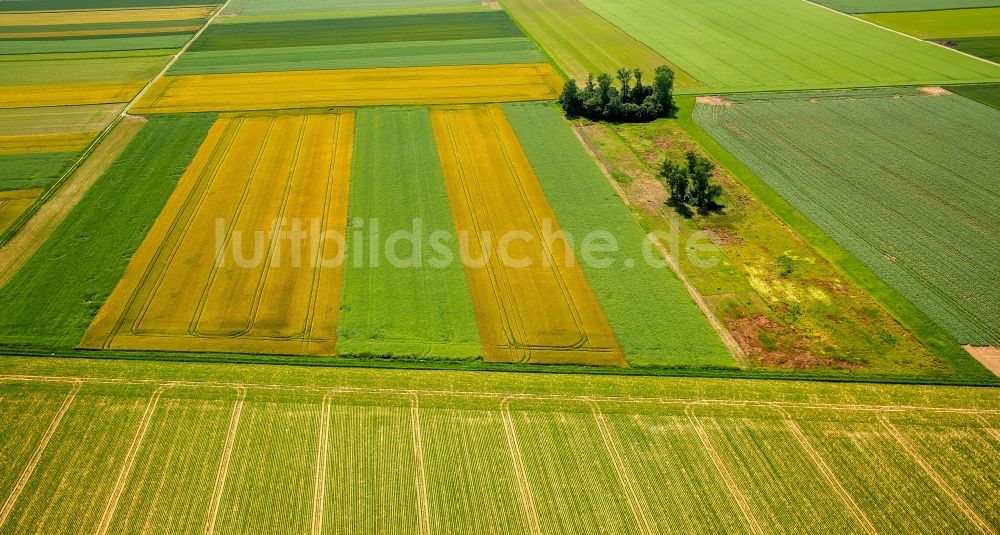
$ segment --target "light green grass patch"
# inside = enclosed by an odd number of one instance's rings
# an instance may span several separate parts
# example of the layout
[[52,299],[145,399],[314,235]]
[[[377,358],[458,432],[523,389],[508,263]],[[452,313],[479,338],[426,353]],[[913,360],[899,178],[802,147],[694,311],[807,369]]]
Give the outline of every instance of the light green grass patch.
[[105,58],[70,60],[60,59],[47,61],[43,60],[17,61],[4,62],[0,74],[0,85],[71,84],[89,84],[139,81],[150,79],[160,71],[169,59],[167,55],[155,57],[134,57],[103,59]]
[[171,34],[169,35],[153,35],[134,37],[112,37],[88,39],[42,39],[20,40],[0,40],[0,54],[38,54],[61,53],[127,51],[170,49],[181,48],[190,38],[189,34]]
[[[505,113],[515,130],[562,229],[575,239],[573,245],[585,274],[631,366],[735,366],[734,360],[686,289],[667,266],[654,267],[645,261],[644,250],[646,236],[584,148],[555,109],[543,104],[511,104],[504,107]],[[608,231],[618,243],[618,252],[594,254],[596,262],[581,254],[585,236],[596,231]],[[648,252],[654,259],[659,252],[650,246]]]
[[170,75],[222,73],[395,67],[524,63],[541,63],[547,61],[528,38],[495,38],[446,41],[383,43],[274,48],[259,49],[249,53],[245,50],[231,50],[186,53],[170,70]]
[[985,346],[1000,342],[1000,306],[989,296],[1000,295],[1000,215],[1000,196],[996,192],[1000,163],[995,147],[1000,145],[1000,135],[995,127],[1000,118],[1000,111],[957,96],[925,96],[916,91],[877,90],[786,95],[748,95],[735,98],[732,107],[700,105],[694,110],[697,122],[789,202],[960,342]]
[[210,114],[189,114],[182,116],[156,116],[144,126],[113,165],[101,176],[45,242],[0,291],[0,341],[18,345],[71,347],[77,343],[95,315],[122,275],[129,260],[164,205],[174,186],[200,145],[215,117]]
[[[510,13],[540,45],[568,76],[582,83],[590,72],[595,75],[605,72],[613,75],[620,68],[642,68],[648,79],[652,79],[654,69],[661,65],[669,65],[668,61],[645,45],[632,38],[587,8],[577,0],[504,0],[503,4]],[[676,66],[670,65],[675,72],[675,85],[681,88],[702,85]]]
[[76,152],[60,152],[56,153],[0,154],[0,190],[8,190],[47,187],[55,181],[64,169],[68,167],[77,154]]
[[869,24],[801,0],[762,0],[755,2],[736,2],[719,0],[581,0],[584,4],[706,85],[710,91],[730,92],[861,87],[892,85],[932,85],[985,82],[1000,78],[1000,67],[975,60],[937,46],[885,31]]
[[939,38],[981,37],[1000,35],[1000,7],[987,8],[895,13],[878,13],[859,15],[861,19],[907,34],[924,39]]
[[42,107],[28,108],[0,109],[0,136],[86,132],[96,132],[100,130],[122,111],[124,104],[101,104],[95,105]]
[[847,13],[876,13],[903,12],[990,7],[1000,6],[1000,0],[810,0],[816,3]]
[[[339,354],[454,359],[473,359],[483,355],[469,291],[455,240],[455,230],[427,108],[363,108],[358,111],[348,217],[347,252],[364,255],[359,265],[351,255],[346,260],[336,349]],[[390,235],[398,231],[414,231],[415,220],[420,222],[416,237],[425,243],[416,251],[411,241],[399,240],[388,254]],[[451,256],[452,262],[435,264],[435,260],[443,260],[441,252],[425,241],[434,231],[443,231],[453,238],[440,244]],[[380,239],[376,266],[368,252],[375,222]],[[400,261],[396,266],[389,262],[396,259]]]

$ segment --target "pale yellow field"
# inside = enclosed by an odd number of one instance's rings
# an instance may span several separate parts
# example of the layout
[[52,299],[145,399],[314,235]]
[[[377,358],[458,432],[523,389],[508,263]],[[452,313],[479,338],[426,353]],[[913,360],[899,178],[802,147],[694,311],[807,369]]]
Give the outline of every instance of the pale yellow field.
[[16,136],[0,136],[0,154],[36,153],[49,152],[66,152],[82,150],[93,140],[98,132],[81,132],[79,133],[44,134]]
[[145,9],[119,9],[64,11],[9,13],[0,13],[0,26],[36,26],[74,24],[116,23],[129,22],[151,22],[181,20],[188,20],[208,17],[214,8],[206,6],[200,7],[153,8]]
[[27,189],[25,190],[0,191],[0,234],[4,231],[40,196],[43,191],[42,189]]
[[[551,235],[558,235],[560,228],[516,136],[499,106],[432,109],[432,121],[456,228],[459,233],[469,233],[469,259],[482,259],[481,251],[489,251],[488,259],[482,267],[465,264],[486,361],[609,365],[627,365],[621,349],[573,253],[560,240],[547,245],[543,229],[548,228]],[[519,267],[501,258],[501,239],[521,232],[521,237],[509,243],[509,258],[514,261],[530,260],[531,266]]]
[[[340,299],[342,246],[334,240],[306,241],[300,250],[299,265],[295,266],[293,248],[287,241],[268,247],[276,219],[300,219],[307,230],[313,220],[326,231],[344,233],[353,142],[353,112],[273,116],[220,116],[115,290],[87,332],[80,347],[147,350],[201,351],[334,355]],[[255,248],[256,232],[261,232],[261,248]],[[260,250],[260,262],[251,261]],[[319,259],[326,259],[330,265],[320,265]]]
[[49,85],[47,84],[20,86],[0,86],[0,108],[19,108],[99,104],[128,102],[141,90],[146,82],[134,82],[130,83],[70,84]]
[[446,104],[549,100],[557,97],[562,85],[561,79],[548,64],[509,64],[491,65],[392,68],[169,76],[161,78],[130,111],[136,114],[211,111],[230,111],[344,106]]
[[178,26],[147,28],[88,29],[82,30],[48,31],[11,33],[9,32],[0,32],[0,39],[19,39],[53,37],[72,37],[118,35],[141,34],[168,33],[195,32],[202,26],[192,25]]

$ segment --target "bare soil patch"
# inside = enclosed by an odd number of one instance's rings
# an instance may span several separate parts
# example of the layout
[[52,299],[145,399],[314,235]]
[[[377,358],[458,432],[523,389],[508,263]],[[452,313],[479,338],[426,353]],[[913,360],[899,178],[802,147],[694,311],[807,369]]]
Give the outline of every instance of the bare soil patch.
[[919,88],[919,91],[924,94],[934,96],[940,96],[949,95],[952,93],[946,89],[941,87],[932,86],[930,87],[923,87]]
[[988,369],[1000,378],[1000,348],[987,346],[983,347],[964,346],[964,349]]
[[730,107],[733,105],[732,101],[716,96],[697,96],[696,99],[696,103],[709,105],[716,106],[721,106]]

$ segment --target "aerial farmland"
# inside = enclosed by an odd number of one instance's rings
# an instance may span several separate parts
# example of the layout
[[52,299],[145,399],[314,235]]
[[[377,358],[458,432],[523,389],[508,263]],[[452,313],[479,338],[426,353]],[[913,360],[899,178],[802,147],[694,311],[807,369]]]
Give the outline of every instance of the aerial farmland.
[[319,534],[1000,533],[1000,54],[1000,0],[208,0],[0,0],[0,534]]

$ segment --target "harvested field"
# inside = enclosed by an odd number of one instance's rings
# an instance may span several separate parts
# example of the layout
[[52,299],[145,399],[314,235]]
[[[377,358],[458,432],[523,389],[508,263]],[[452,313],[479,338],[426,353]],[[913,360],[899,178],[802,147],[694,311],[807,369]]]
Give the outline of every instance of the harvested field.
[[911,89],[817,93],[813,94],[733,96],[731,107],[697,105],[694,118],[723,145],[795,207],[962,344],[991,345],[1000,341],[1000,283],[995,275],[1000,268],[1000,197],[997,193],[1000,135],[995,126],[1000,120],[999,111],[955,95],[930,96]]
[[479,103],[554,99],[561,88],[561,80],[548,64],[515,64],[503,65],[360,69],[243,74],[168,76],[161,78],[130,111],[134,113],[170,113],[200,111],[231,111],[343,106]]
[[584,238],[598,232],[609,232],[617,242],[617,251],[592,255],[600,260],[581,262],[584,272],[631,366],[735,366],[735,361],[690,295],[668,266],[655,267],[644,260],[643,249],[646,236],[567,124],[552,107],[542,104],[512,104],[504,106],[504,111],[519,139],[542,188],[563,229],[575,238],[574,245],[578,256],[582,256]]
[[[0,338],[5,344],[70,347],[78,343],[102,304],[121,278],[128,262],[167,200],[184,170],[190,162],[213,120],[214,116],[189,114],[184,116],[154,117],[144,126],[110,167],[104,171],[48,237],[43,232],[37,236],[43,240],[21,269],[0,287]],[[27,255],[35,249],[30,244],[28,249],[17,249]],[[75,269],[65,269],[69,261]]]
[[[224,116],[216,123],[115,290],[94,321],[80,345],[85,348],[242,352],[333,355],[334,351],[344,251],[341,242],[321,238],[318,230],[308,230],[313,223],[326,232],[344,234],[354,128],[353,113],[275,116]],[[276,237],[286,220],[299,220],[304,231],[315,232],[314,241],[297,249]]]
[[190,52],[257,49],[264,48],[418,41],[431,41],[517,37],[523,37],[522,32],[504,11],[483,11],[477,12],[417,15],[281,21],[244,24],[211,25],[199,39],[190,47]]
[[[393,245],[391,256],[379,254],[373,259],[369,257],[372,226],[377,224],[379,235],[389,236],[398,231],[409,231],[422,241],[430,233],[443,231],[454,237],[455,231],[428,111],[423,108],[367,108],[358,111],[348,213],[351,230],[347,237],[346,249],[355,254],[345,266],[338,330],[337,349],[339,354],[471,360],[480,357],[482,350],[468,287],[460,262],[438,265],[443,259],[437,251],[405,241]],[[457,243],[453,239],[445,245],[452,258],[459,258]],[[420,230],[413,229],[418,219]]]
[[864,87],[891,85],[940,85],[991,81],[1000,76],[1000,67],[959,55],[935,45],[888,32],[869,24],[804,1],[792,0],[760,0],[756,2],[713,2],[709,9],[703,0],[580,0],[589,8],[672,62],[707,86],[708,90],[686,92],[732,92]]
[[0,108],[23,108],[88,105],[118,103],[124,103],[130,101],[142,88],[145,84],[140,82],[126,84],[118,83],[39,85],[21,86],[0,86]]
[[[468,247],[463,256],[486,361],[607,365],[626,365],[622,351],[572,251],[558,245],[551,246],[542,235],[543,227],[556,234],[560,228],[513,130],[498,106],[431,110],[431,116],[456,229],[467,235]],[[509,247],[500,245],[505,238]]]
[[48,134],[40,134],[17,136],[0,136],[0,154],[34,153],[51,152],[65,152],[81,150],[87,146],[96,134],[88,131],[78,133]]
[[820,4],[847,13],[874,13],[903,12],[990,7],[1000,6],[1000,0],[810,0]]
[[146,121],[126,120],[118,124],[101,142],[88,157],[24,225],[13,238],[0,248],[0,289],[47,239],[76,205],[94,183],[118,157]]
[[43,189],[28,189],[24,190],[0,191],[0,235],[42,194]]
[[77,11],[28,12],[16,13],[0,13],[0,26],[33,26],[106,23],[122,23],[144,21],[171,21],[207,18],[215,8],[207,7],[178,7],[180,8],[98,10],[94,9]]
[[642,68],[648,78],[652,78],[655,67],[668,64],[675,72],[675,88],[701,87],[702,84],[639,41],[634,39],[586,7],[577,0],[504,0],[504,6],[568,76],[583,84],[589,73],[598,74],[604,72],[613,74],[621,67]]
[[1000,7],[992,7],[977,9],[963,9],[894,13],[877,13],[858,15],[862,19],[904,33],[924,39],[945,38],[990,37],[1000,35]]
[[544,63],[545,58],[529,39],[523,37],[505,38],[410,42],[368,43],[348,45],[304,46],[256,49],[251,54],[244,50],[233,50],[187,53],[168,71],[171,75],[282,71],[428,66]]

